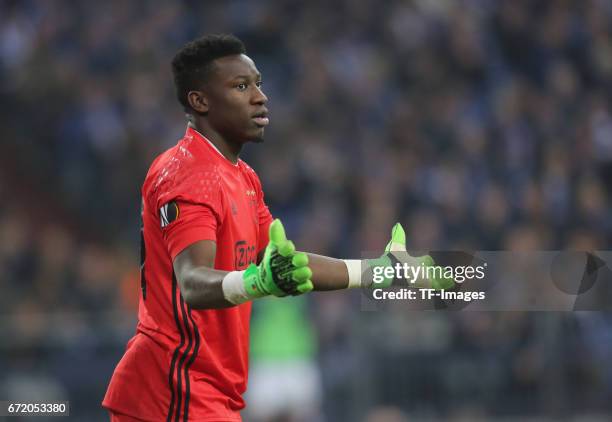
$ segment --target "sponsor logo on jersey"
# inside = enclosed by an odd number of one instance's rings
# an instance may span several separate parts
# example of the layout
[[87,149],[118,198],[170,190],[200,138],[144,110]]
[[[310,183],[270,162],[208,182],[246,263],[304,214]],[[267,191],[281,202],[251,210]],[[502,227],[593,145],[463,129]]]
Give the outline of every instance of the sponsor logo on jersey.
[[236,270],[240,270],[244,269],[251,263],[256,263],[257,259],[257,254],[255,245],[248,245],[246,241],[240,240],[235,243],[235,261],[234,266]]

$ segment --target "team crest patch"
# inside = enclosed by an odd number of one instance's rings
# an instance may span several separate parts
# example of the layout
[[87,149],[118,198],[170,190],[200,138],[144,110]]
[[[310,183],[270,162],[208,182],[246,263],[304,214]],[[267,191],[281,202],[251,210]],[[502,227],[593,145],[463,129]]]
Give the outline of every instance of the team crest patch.
[[179,208],[177,202],[171,201],[160,208],[160,219],[161,227],[163,228],[169,225],[179,217]]

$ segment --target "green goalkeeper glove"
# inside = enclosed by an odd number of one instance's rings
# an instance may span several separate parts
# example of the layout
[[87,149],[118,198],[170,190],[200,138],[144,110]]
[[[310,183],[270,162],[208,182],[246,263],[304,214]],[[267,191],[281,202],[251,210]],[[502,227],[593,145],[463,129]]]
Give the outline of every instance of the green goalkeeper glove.
[[[379,258],[366,260],[368,272],[375,267],[394,267],[398,263],[401,265],[407,264],[410,266],[422,266],[423,270],[427,272],[427,267],[437,267],[432,257],[428,255],[420,257],[414,257],[408,254],[406,247],[406,237],[404,229],[400,223],[396,223],[392,230],[391,239],[385,249],[385,253]],[[444,277],[444,271],[431,271],[433,277],[429,279],[423,277],[409,285],[420,288],[432,288],[437,290],[454,288],[455,283],[454,279],[450,277]],[[390,286],[393,282],[395,277],[386,277],[383,272],[382,276],[383,280],[377,283],[373,282],[372,287],[382,288]]]
[[308,265],[308,256],[302,252],[296,252],[293,242],[287,239],[284,228],[280,220],[276,219],[271,224],[269,230],[269,242],[265,250],[263,258],[259,265],[250,264],[243,276],[244,285],[247,295],[253,299],[268,295],[273,295],[279,297],[290,295],[299,295],[310,291],[314,288],[311,280],[312,272]]

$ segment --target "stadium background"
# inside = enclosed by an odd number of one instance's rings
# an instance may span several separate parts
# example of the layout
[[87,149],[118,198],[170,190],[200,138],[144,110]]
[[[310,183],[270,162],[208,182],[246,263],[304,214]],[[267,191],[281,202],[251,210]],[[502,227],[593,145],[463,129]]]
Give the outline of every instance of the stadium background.
[[[448,1],[244,1],[178,2],[113,0],[98,2],[4,0],[0,2],[0,196],[0,398],[69,398],[75,419],[93,421],[107,418],[99,405],[110,375],[134,329],[138,289],[139,188],[152,157],[173,144],[183,134],[186,120],[174,96],[169,63],[179,45],[205,32],[232,32],[242,38],[263,75],[272,119],[263,145],[246,147],[244,157],[260,174],[272,213],[282,219],[300,249],[343,257],[358,257],[361,250],[378,250],[384,245],[395,220],[405,224],[411,249],[608,249],[610,238],[609,198],[612,172],[612,2],[603,0],[568,1],[480,0]],[[612,387],[612,317],[605,313],[428,313],[394,314],[361,312],[355,294],[311,294],[303,311],[313,330],[304,354],[320,370],[321,420],[401,421],[405,418],[456,420],[544,417],[555,419],[610,414]]]

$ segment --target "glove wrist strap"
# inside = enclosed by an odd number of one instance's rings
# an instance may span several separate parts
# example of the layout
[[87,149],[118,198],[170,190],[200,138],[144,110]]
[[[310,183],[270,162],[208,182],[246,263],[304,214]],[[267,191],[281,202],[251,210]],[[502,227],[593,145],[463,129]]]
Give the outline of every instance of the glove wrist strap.
[[[224,278],[222,282],[222,287],[224,298],[229,302],[236,305],[244,303],[250,300],[264,296],[265,294],[259,291],[255,285],[256,273],[255,277],[247,270],[243,271],[233,271],[228,273]],[[254,285],[256,287],[249,288]]]
[[347,267],[348,275],[348,283],[347,288],[358,288],[362,286],[362,260],[351,260],[347,259],[343,261]]

